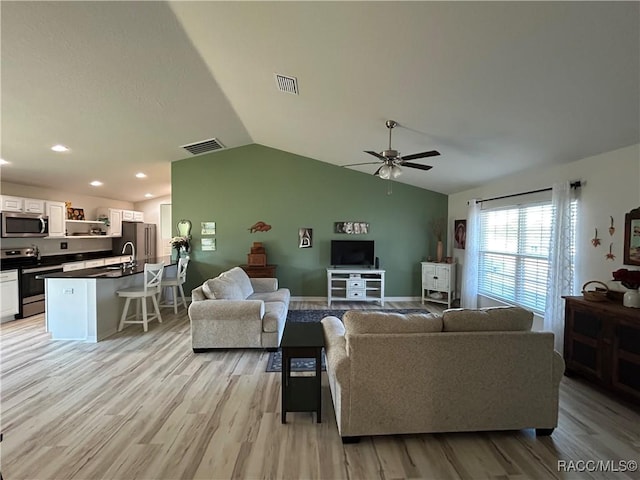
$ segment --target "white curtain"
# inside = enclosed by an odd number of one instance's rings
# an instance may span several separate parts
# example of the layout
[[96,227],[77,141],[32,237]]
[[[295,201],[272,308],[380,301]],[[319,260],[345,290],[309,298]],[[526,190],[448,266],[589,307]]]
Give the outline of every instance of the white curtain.
[[478,302],[479,248],[480,203],[475,199],[471,199],[469,203],[467,216],[466,237],[464,261],[462,274],[461,293],[461,307],[466,308],[473,309],[477,308]]
[[564,304],[563,295],[571,295],[575,294],[574,279],[574,267],[573,240],[574,230],[572,226],[572,210],[571,205],[573,198],[573,191],[569,181],[553,185],[552,192],[553,219],[549,250],[549,266],[547,295],[544,319],[544,330],[553,332],[555,336],[555,349],[562,354],[563,350],[564,324]]

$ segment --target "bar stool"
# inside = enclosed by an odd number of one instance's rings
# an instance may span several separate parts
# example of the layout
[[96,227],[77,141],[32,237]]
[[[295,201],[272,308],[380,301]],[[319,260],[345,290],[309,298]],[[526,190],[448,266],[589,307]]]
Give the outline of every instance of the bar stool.
[[[142,324],[145,333],[148,329],[148,322],[157,318],[159,323],[162,323],[157,297],[160,292],[160,284],[164,269],[164,263],[154,264],[147,263],[144,267],[144,285],[125,288],[117,291],[117,295],[126,299],[118,329],[118,332],[122,330],[125,324]],[[132,299],[137,299],[136,313],[128,316],[128,311],[130,303]],[[151,297],[155,313],[149,316],[147,310],[147,299]],[[142,310],[142,318],[140,321],[140,310]],[[135,320],[130,319],[135,318]]]
[[[180,257],[175,278],[167,278],[162,280],[160,286],[163,293],[164,303],[160,303],[160,307],[173,307],[174,311],[174,314],[177,314],[178,308],[178,290],[179,290],[184,308],[188,308],[182,284],[183,285],[186,281],[186,276],[189,259]],[[171,288],[172,291],[173,303],[167,303],[166,294],[166,288]]]

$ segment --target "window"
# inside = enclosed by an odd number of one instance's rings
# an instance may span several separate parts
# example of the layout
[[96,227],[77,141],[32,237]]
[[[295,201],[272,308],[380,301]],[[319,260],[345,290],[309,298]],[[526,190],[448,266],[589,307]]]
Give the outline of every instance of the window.
[[[544,313],[546,301],[547,281],[549,270],[549,250],[553,218],[553,209],[550,201],[539,203],[483,210],[480,215],[479,269],[478,293],[511,304],[519,305],[540,314]],[[572,213],[576,210],[575,201],[572,205]],[[574,230],[575,221],[572,221],[572,230]]]

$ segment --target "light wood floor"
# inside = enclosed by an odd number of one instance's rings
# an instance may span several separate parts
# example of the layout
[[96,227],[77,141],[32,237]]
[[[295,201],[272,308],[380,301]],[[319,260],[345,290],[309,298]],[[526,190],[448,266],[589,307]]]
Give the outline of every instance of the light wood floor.
[[[228,478],[339,479],[439,479],[639,478],[638,473],[558,472],[558,460],[640,460],[640,416],[636,408],[611,399],[578,380],[565,378],[562,383],[559,426],[551,437],[536,438],[532,431],[366,437],[358,444],[343,446],[337,432],[326,376],[323,380],[323,424],[315,424],[311,413],[288,414],[288,425],[280,424],[280,374],[264,372],[268,354],[258,350],[227,350],[194,355],[191,350],[188,318],[183,311],[176,316],[163,309],[164,324],[153,323],[146,335],[139,326],[131,326],[104,342],[93,344],[50,340],[40,316],[1,325],[0,335],[2,368],[1,386],[2,474],[6,480],[31,479],[224,479]],[[326,308],[325,304],[293,303],[294,308]],[[412,308],[420,304],[390,303],[386,308]],[[335,308],[358,308],[363,304],[339,305]]]

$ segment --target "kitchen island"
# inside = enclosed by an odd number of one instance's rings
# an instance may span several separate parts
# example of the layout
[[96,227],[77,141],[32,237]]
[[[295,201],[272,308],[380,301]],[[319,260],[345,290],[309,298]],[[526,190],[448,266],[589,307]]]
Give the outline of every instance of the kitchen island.
[[[117,332],[117,330],[125,300],[117,296],[116,292],[121,289],[144,284],[144,262],[140,262],[133,266],[120,265],[48,274],[40,276],[45,280],[46,303],[45,308],[46,330],[51,333],[52,339],[67,340],[77,340],[96,343],[103,340]],[[165,263],[165,275],[175,276],[177,261],[169,257],[160,257],[155,259],[150,259],[147,263]]]

